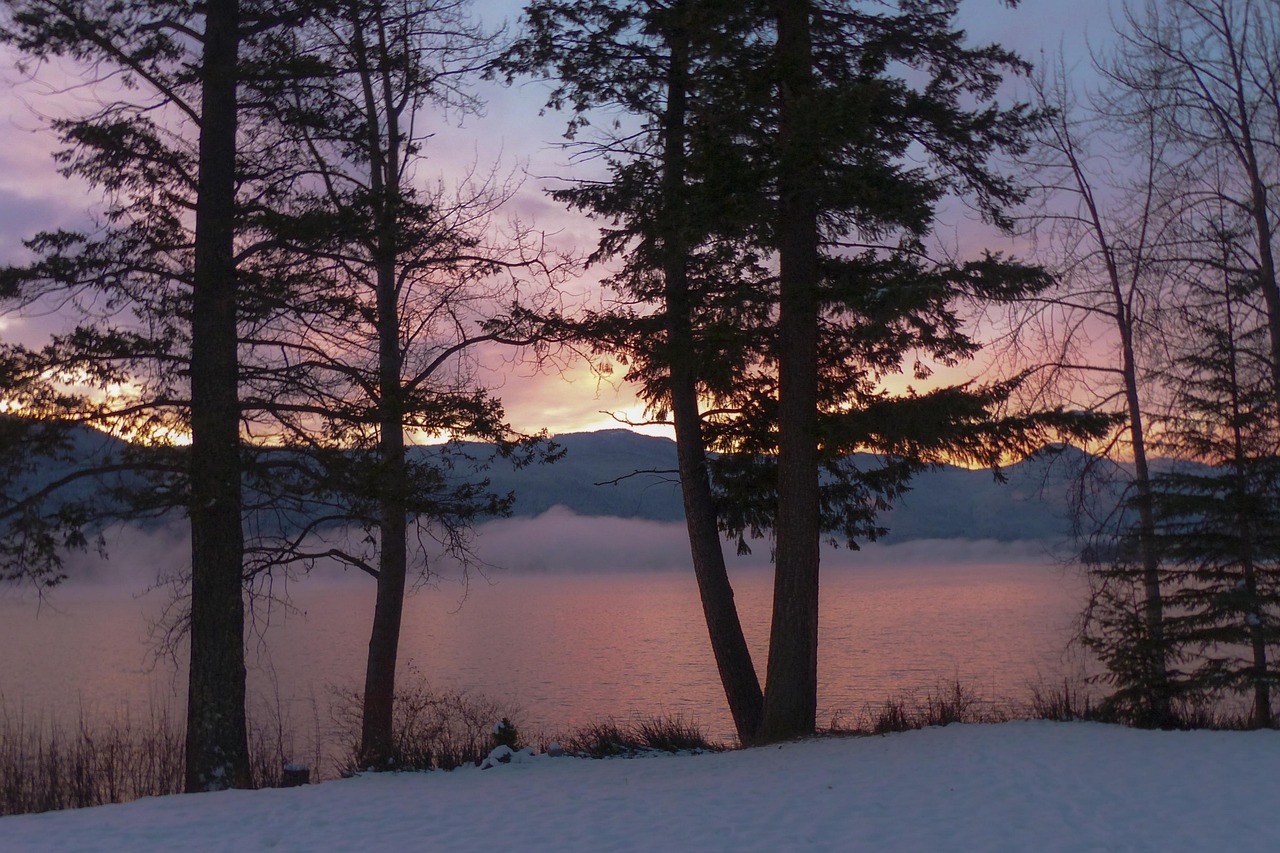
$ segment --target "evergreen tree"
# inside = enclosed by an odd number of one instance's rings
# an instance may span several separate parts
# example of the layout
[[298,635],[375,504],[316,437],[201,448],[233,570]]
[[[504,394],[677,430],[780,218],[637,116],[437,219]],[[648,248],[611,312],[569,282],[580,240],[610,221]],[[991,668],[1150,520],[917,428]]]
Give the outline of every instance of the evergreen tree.
[[578,332],[601,350],[623,355],[630,366],[626,379],[637,383],[655,418],[670,418],[675,428],[679,473],[693,565],[712,648],[740,741],[754,739],[762,708],[762,691],[739,620],[721,546],[707,457],[711,421],[730,414],[705,411],[703,397],[717,410],[744,366],[743,329],[757,327],[764,318],[747,321],[742,279],[760,279],[764,273],[717,216],[724,197],[708,184],[704,167],[720,132],[715,112],[725,106],[711,91],[708,70],[742,21],[733,4],[710,2],[622,2],[537,2],[526,7],[528,34],[514,45],[500,66],[508,74],[548,69],[556,75],[549,105],[573,110],[568,136],[579,141],[595,112],[621,111],[626,129],[577,142],[605,162],[610,177],[552,193],[571,206],[610,221],[592,261],[621,258],[623,268],[605,282],[630,302],[656,305],[656,312],[621,308],[596,317]]
[[[547,443],[516,434],[504,421],[501,404],[478,385],[468,353],[485,346],[541,347],[548,335],[515,300],[538,299],[562,271],[523,231],[505,243],[491,220],[512,191],[485,179],[463,183],[453,192],[421,185],[429,139],[448,109],[470,114],[480,109],[467,84],[491,49],[493,38],[467,19],[465,3],[397,2],[343,3],[294,34],[299,41],[285,53],[304,53],[324,71],[283,82],[274,100],[281,148],[292,150],[306,176],[271,224],[280,245],[273,256],[277,276],[296,280],[280,310],[254,329],[246,404],[262,415],[254,423],[260,435],[276,435],[282,450],[264,449],[257,482],[265,503],[278,509],[291,503],[304,524],[283,542],[261,542],[263,565],[271,567],[331,557],[373,575],[378,589],[366,670],[359,764],[370,767],[394,766],[392,728],[399,635],[411,559],[409,539],[431,539],[465,560],[467,528],[472,519],[506,513],[512,497],[492,494],[484,481],[464,481],[452,467],[470,467],[464,453],[450,449],[464,439],[491,442],[518,464],[555,455]],[[407,445],[419,436],[452,444],[412,456]],[[421,550],[416,564],[426,576],[428,554]],[[536,289],[516,277],[543,278]]]
[[[816,723],[818,542],[823,530],[837,530],[849,540],[877,535],[876,513],[904,489],[912,472],[948,457],[995,465],[1003,453],[1027,449],[1055,427],[1072,427],[1063,413],[1000,416],[1013,384],[944,388],[925,394],[890,395],[880,388],[884,377],[908,369],[925,379],[928,361],[952,365],[978,350],[956,314],[957,299],[1010,300],[1034,293],[1048,283],[1041,271],[991,256],[964,263],[931,260],[925,245],[937,206],[947,194],[964,195],[996,224],[1009,225],[1002,209],[1021,193],[987,164],[994,153],[1019,150],[1037,118],[1022,106],[1002,109],[995,100],[1002,76],[1025,69],[1015,56],[996,46],[970,48],[954,25],[954,4],[909,5],[891,12],[849,3],[778,2],[767,9],[774,35],[756,124],[765,132],[747,144],[767,166],[757,209],[756,246],[777,254],[779,275],[776,338],[766,360],[778,385],[755,405],[776,413],[775,455],[758,456],[777,471],[762,478],[777,491],[773,509],[777,568],[763,732],[769,740],[809,733]],[[888,460],[880,469],[858,470],[852,453],[858,449],[876,450]],[[743,419],[741,428],[765,436],[757,420]]]
[[[518,47],[514,68],[554,68],[559,77],[550,104],[575,109],[570,132],[581,132],[596,108],[627,112],[595,145],[610,175],[555,195],[608,221],[597,258],[622,257],[624,270],[609,281],[630,301],[640,299],[658,310],[618,313],[585,332],[625,356],[656,417],[674,416],[694,559],[722,678],[743,741],[759,736],[747,723],[772,703],[775,717],[762,731],[770,739],[813,730],[816,705],[817,554],[820,532],[839,533],[849,544],[881,533],[875,519],[921,467],[953,457],[995,464],[1003,454],[1076,422],[1061,414],[997,417],[1012,385],[968,386],[894,397],[879,388],[914,353],[951,365],[977,351],[953,310],[956,298],[1011,299],[1045,286],[1040,271],[990,257],[967,263],[934,263],[923,248],[935,204],[950,191],[973,192],[992,216],[1018,193],[984,165],[991,152],[1017,144],[1033,118],[1021,109],[1003,111],[990,104],[1003,71],[1022,67],[998,48],[967,49],[947,7],[876,15],[847,4],[777,8],[691,3],[537,3],[528,8],[532,36]],[[778,532],[773,664],[762,707],[753,698],[746,654],[735,651],[736,618],[718,544],[699,527],[709,495],[700,488],[703,466],[714,470],[716,521],[746,549],[746,536]],[[885,455],[884,466],[861,471],[851,453],[869,448]],[[903,156],[916,145],[929,154],[932,168],[908,167]],[[910,67],[927,82],[917,87],[898,75]],[[786,15],[786,38],[774,31],[775,14]],[[709,464],[707,448],[722,452]]]
[[1242,246],[1242,232],[1232,232],[1220,220],[1209,239],[1220,248],[1218,257],[1196,265],[1189,282],[1177,357],[1168,378],[1175,387],[1161,441],[1162,450],[1185,463],[1154,480],[1158,538],[1166,563],[1166,582],[1170,588],[1165,636],[1181,665],[1174,685],[1186,698],[1202,700],[1235,691],[1252,694],[1252,724],[1263,728],[1272,726],[1271,687],[1280,675],[1275,657],[1280,638],[1280,420],[1273,392],[1266,312],[1259,280]]
[[[38,235],[27,244],[38,257],[29,267],[5,271],[3,294],[19,306],[51,298],[80,311],[75,328],[40,351],[5,347],[18,412],[39,421],[70,420],[93,425],[145,445],[141,460],[110,460],[104,467],[139,466],[160,474],[139,511],[184,510],[191,520],[192,546],[186,788],[191,791],[250,785],[245,710],[243,556],[238,324],[255,310],[243,280],[259,249],[250,222],[278,183],[269,152],[247,153],[259,121],[244,102],[255,86],[283,71],[254,61],[275,33],[306,18],[312,4],[300,3],[280,11],[274,4],[232,0],[191,3],[168,0],[129,3],[9,0],[0,36],[35,64],[59,56],[81,63],[90,84],[114,80],[126,83],[89,114],[55,121],[52,127],[66,147],[58,156],[65,170],[101,189],[107,201],[100,228],[91,233],[56,232]],[[24,519],[40,517],[46,541],[80,544],[85,517],[40,511],[48,490],[27,497]],[[190,448],[177,446],[188,435]]]

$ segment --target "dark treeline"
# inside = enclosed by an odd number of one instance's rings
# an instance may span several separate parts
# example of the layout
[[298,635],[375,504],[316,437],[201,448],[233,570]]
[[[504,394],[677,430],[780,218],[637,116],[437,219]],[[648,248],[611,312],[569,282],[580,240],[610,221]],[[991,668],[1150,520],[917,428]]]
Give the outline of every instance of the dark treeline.
[[[654,421],[673,424],[692,563],[727,700],[743,744],[800,736],[816,730],[819,543],[873,541],[913,474],[948,461],[996,469],[1051,442],[1077,441],[1117,454],[1132,495],[1102,514],[1081,502],[1081,531],[1115,561],[1098,567],[1086,637],[1112,671],[1116,706],[1136,722],[1169,723],[1177,704],[1240,689],[1254,695],[1254,722],[1269,726],[1276,624],[1275,445],[1280,384],[1280,305],[1272,254],[1277,148],[1275,22],[1246,3],[1177,1],[1135,14],[1104,69],[1108,90],[1098,117],[1077,112],[1066,88],[999,45],[970,45],[949,2],[884,5],[831,0],[540,0],[529,5],[514,37],[481,29],[462,0],[312,0],[287,6],[255,0],[5,0],[0,35],[33,70],[56,58],[82,68],[93,108],[51,123],[63,169],[99,189],[104,203],[94,230],[41,233],[27,241],[33,260],[0,276],[4,311],[59,310],[71,327],[40,348],[3,344],[0,539],[4,578],[49,587],[62,579],[62,556],[112,519],[182,515],[191,523],[186,789],[247,786],[243,626],[246,596],[273,576],[329,557],[370,575],[377,585],[362,711],[361,766],[392,767],[398,638],[407,578],[428,568],[419,543],[431,538],[466,561],[470,522],[509,511],[512,497],[488,488],[476,441],[521,464],[556,459],[546,435],[520,434],[476,375],[480,353],[505,347],[512,362],[580,356],[623,363]],[[602,225],[588,264],[607,264],[605,307],[564,314],[559,289],[578,268],[528,228],[499,226],[515,187],[481,173],[429,184],[431,134],[447,116],[478,112],[477,80],[543,78],[549,108],[565,111],[570,145],[595,172],[551,194]],[[1015,230],[1027,200],[1040,200],[1052,247],[1035,263],[992,253],[951,258],[931,236],[940,207],[959,198],[996,228]],[[767,535],[777,572],[768,660],[761,670],[744,642],[721,542],[746,550]],[[983,348],[966,318],[991,307],[1018,317],[1004,378],[944,386],[930,380],[932,366],[964,364]],[[1093,122],[1124,138],[1137,166],[1103,189],[1086,152]],[[79,454],[72,425],[90,425],[128,441],[97,459]],[[1154,476],[1147,451],[1209,464]],[[1005,102],[1006,83],[1026,78],[1034,103]],[[884,381],[900,374],[928,389],[890,393]],[[438,454],[406,452],[422,439],[451,439]],[[33,469],[66,472],[24,492]],[[81,488],[91,478],[111,490],[109,503]],[[1028,181],[1000,164],[1034,165]],[[1119,340],[1114,363],[1097,340]]]

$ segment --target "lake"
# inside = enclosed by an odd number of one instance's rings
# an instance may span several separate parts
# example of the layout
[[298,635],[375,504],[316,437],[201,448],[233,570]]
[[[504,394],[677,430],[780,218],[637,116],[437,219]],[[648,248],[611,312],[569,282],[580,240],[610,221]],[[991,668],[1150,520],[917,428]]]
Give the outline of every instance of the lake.
[[[670,713],[696,721],[714,738],[732,739],[733,730],[712,660],[691,571],[651,570],[584,573],[490,571],[487,578],[473,574],[468,586],[449,578],[417,591],[408,601],[402,645],[402,679],[425,679],[435,686],[472,690],[512,708],[522,728],[552,732],[597,718]],[[970,543],[934,543],[934,547],[872,549],[826,557],[820,625],[820,723],[840,713],[848,719],[891,696],[926,691],[957,679],[986,697],[1025,699],[1033,682],[1054,683],[1081,670],[1066,650],[1084,594],[1080,579],[1030,550],[996,550],[991,557]],[[181,661],[160,655],[151,625],[161,616],[167,593],[161,589],[139,596],[140,584],[102,583],[68,584],[45,603],[12,593],[0,599],[0,688],[8,712],[28,717],[146,714],[156,702],[180,709],[185,692]],[[334,690],[354,691],[361,685],[374,592],[371,580],[331,574],[290,583],[291,610],[277,606],[257,616],[249,643],[250,685],[258,714],[283,715],[294,727],[325,723]],[[759,671],[764,671],[772,577],[766,565],[734,569],[737,600]]]

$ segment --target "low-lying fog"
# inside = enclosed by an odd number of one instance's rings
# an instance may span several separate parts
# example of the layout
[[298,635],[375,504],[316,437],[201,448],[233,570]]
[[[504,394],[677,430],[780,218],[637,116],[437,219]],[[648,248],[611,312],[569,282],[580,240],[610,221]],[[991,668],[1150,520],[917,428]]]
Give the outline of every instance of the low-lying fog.
[[[588,573],[687,570],[691,565],[684,523],[578,515],[561,506],[537,516],[493,520],[476,526],[471,544],[475,567],[490,577],[504,573]],[[164,528],[140,529],[126,526],[111,529],[105,533],[106,558],[94,552],[70,555],[66,564],[70,586],[123,584],[138,592],[160,581],[183,575],[189,565],[189,538],[184,528],[176,525]],[[1046,564],[1054,562],[1051,543],[1033,541],[949,540],[918,540],[895,544],[865,543],[858,552],[824,545],[823,564],[833,570],[877,566],[925,566],[987,564]],[[445,579],[460,576],[461,566],[428,536],[415,538],[415,555],[420,565],[424,553],[432,574]],[[737,556],[735,542],[724,543],[729,569],[768,566],[772,542],[764,539],[748,541],[753,553]],[[316,565],[315,578],[333,580],[348,575],[367,581],[362,572],[345,570],[330,560]],[[325,548],[339,541],[348,548],[361,548],[360,537],[331,533]]]

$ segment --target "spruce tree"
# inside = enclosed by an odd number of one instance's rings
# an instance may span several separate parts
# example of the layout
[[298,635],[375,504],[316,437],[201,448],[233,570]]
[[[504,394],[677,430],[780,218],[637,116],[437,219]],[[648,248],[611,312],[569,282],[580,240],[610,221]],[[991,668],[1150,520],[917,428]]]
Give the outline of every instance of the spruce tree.
[[1165,638],[1179,664],[1174,686],[1184,698],[1201,703],[1235,691],[1251,696],[1251,724],[1262,728],[1273,725],[1271,690],[1280,673],[1275,656],[1280,639],[1280,419],[1273,392],[1266,305],[1257,274],[1249,266],[1242,232],[1225,227],[1225,216],[1213,229],[1208,246],[1218,246],[1218,255],[1192,269],[1182,314],[1181,345],[1165,377],[1175,388],[1161,438],[1162,450],[1183,463],[1155,478],[1154,491],[1158,538],[1169,588]]

